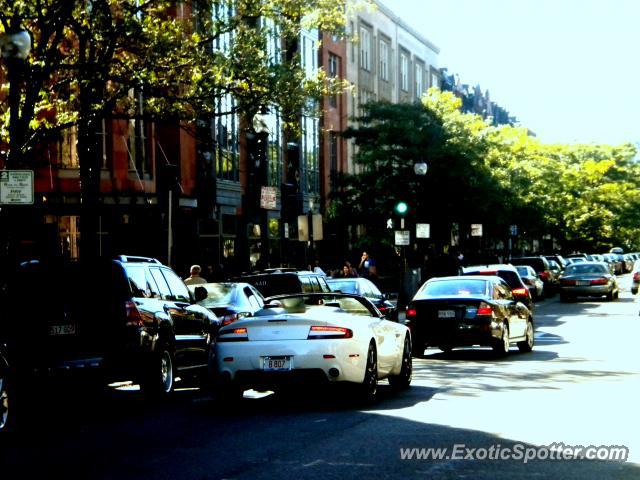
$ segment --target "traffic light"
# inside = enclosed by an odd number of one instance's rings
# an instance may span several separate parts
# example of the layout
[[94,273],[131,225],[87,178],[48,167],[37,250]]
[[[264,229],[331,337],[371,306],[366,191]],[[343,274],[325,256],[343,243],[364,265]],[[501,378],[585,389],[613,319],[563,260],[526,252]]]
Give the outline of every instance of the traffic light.
[[395,211],[398,215],[403,216],[407,213],[409,208],[407,203],[403,201],[398,201],[400,202],[397,202],[394,208]]

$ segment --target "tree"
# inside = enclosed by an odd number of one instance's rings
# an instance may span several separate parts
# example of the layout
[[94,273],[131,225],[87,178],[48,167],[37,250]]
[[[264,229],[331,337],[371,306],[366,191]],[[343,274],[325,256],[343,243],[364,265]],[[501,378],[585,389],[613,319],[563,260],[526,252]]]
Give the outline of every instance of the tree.
[[[8,108],[3,109],[1,139],[9,148],[3,162],[10,167],[16,158],[23,158],[26,165],[34,165],[38,160],[38,152],[57,140],[63,130],[77,126],[84,214],[82,238],[88,252],[95,252],[96,229],[95,225],[99,183],[98,140],[99,123],[106,118],[142,119],[161,122],[178,122],[195,135],[194,122],[238,112],[250,119],[260,107],[270,105],[285,112],[301,111],[311,96],[334,91],[342,85],[320,72],[316,78],[308,78],[294,55],[285,63],[279,55],[268,55],[267,44],[274,34],[290,44],[304,28],[320,27],[330,31],[341,31],[344,25],[344,0],[195,0],[181,4],[186,10],[180,14],[174,1],[166,0],[54,0],[18,1],[0,0],[0,28],[5,32],[15,28],[16,18],[30,32],[34,48],[24,71],[24,93],[19,100],[19,111],[11,116]],[[234,111],[216,110],[216,99],[231,95],[236,99]],[[20,135],[9,138],[11,123],[19,126]],[[294,119],[290,114],[284,118],[293,125]]]

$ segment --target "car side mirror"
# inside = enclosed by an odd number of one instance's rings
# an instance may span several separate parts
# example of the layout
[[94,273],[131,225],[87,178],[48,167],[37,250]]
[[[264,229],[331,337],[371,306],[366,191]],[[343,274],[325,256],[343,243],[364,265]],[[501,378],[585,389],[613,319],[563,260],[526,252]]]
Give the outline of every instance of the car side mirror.
[[194,297],[196,302],[200,302],[208,297],[208,292],[205,287],[200,286],[196,286],[194,290]]
[[283,305],[280,301],[276,300],[272,300],[267,303],[264,304],[263,308],[267,309],[268,308],[279,308],[283,307]]

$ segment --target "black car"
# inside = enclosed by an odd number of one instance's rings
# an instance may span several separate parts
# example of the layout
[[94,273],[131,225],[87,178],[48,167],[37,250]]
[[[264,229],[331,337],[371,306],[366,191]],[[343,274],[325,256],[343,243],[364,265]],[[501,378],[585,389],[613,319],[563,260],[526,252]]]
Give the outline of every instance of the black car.
[[9,429],[12,421],[9,408],[10,404],[9,377],[9,362],[7,348],[6,344],[2,341],[0,341],[0,433],[1,433]]
[[533,303],[532,294],[514,266],[505,264],[495,264],[491,265],[480,265],[463,267],[462,272],[463,275],[497,276],[503,279],[509,286],[515,299],[525,304],[529,309],[533,309]]
[[254,287],[247,283],[222,282],[220,283],[211,283],[192,285],[187,288],[195,295],[203,288],[206,293],[206,297],[196,303],[213,311],[220,321],[222,326],[226,325],[246,317],[250,317],[263,308],[265,303],[264,298],[260,292]]
[[380,311],[387,319],[393,320],[397,320],[397,306],[388,300],[385,295],[381,292],[375,284],[368,279],[359,277],[360,278],[330,278],[327,281],[332,290],[338,292],[354,294],[363,296],[370,300]]
[[12,361],[34,381],[55,378],[89,377],[107,381],[130,380],[138,382],[146,395],[157,397],[169,394],[173,389],[175,376],[194,377],[207,372],[211,341],[217,331],[219,322],[211,311],[196,304],[185,284],[170,268],[151,258],[121,256],[114,259],[99,259],[90,262],[34,261],[22,263],[8,285],[9,315],[4,315],[0,327],[0,338],[7,338]]
[[429,280],[420,288],[407,307],[406,314],[407,324],[411,330],[415,354],[421,355],[427,347],[437,347],[446,352],[456,347],[480,345],[491,346],[497,355],[506,355],[512,342],[516,341],[520,351],[526,352],[532,350],[534,341],[533,320],[531,311],[521,302],[515,300],[509,287],[504,280],[496,276],[457,276],[453,277],[436,277]]
[[310,271],[303,271],[292,269],[282,268],[242,275],[231,280],[238,282],[246,282],[256,287],[265,298],[276,295],[294,293],[327,293],[331,291],[326,279],[326,275]]

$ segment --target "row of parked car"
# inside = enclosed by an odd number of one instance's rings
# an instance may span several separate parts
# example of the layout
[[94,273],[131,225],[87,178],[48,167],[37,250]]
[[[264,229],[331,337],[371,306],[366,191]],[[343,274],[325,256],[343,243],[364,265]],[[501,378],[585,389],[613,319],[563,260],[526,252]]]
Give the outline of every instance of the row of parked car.
[[[514,342],[522,352],[533,349],[533,300],[560,289],[561,298],[593,293],[591,287],[610,297],[618,297],[617,283],[607,264],[598,261],[572,260],[557,278],[547,257],[512,258],[512,264],[466,267],[461,276],[429,279],[419,290],[406,310],[406,324],[398,322],[397,305],[366,278],[332,279],[314,272],[289,269],[275,269],[239,277],[227,282],[187,286],[171,269],[153,258],[123,256],[80,263],[34,261],[22,263],[3,292],[5,309],[0,324],[0,431],[11,430],[33,391],[33,386],[56,378],[95,380],[106,383],[127,380],[138,383],[146,397],[163,398],[171,393],[178,378],[195,381],[204,386],[214,385],[219,396],[238,399],[245,389],[288,388],[297,381],[355,385],[358,398],[370,400],[376,397],[378,380],[386,377],[395,388],[407,388],[411,381],[413,355],[422,355],[427,347],[436,346],[446,351],[459,346],[487,345],[503,356]],[[586,272],[592,266],[601,267],[599,272]],[[588,275],[580,280],[570,274]],[[37,308],[25,310],[27,304]]]
[[[52,395],[60,379],[107,383],[129,380],[139,384],[145,396],[159,399],[169,395],[178,379],[197,382],[203,386],[215,385],[219,395],[237,397],[245,388],[262,387],[276,379],[284,379],[287,385],[298,376],[308,376],[334,383],[356,384],[360,398],[375,398],[378,379],[386,378],[397,387],[407,387],[411,379],[411,341],[408,327],[391,320],[398,318],[396,308],[368,279],[340,279],[339,283],[315,272],[277,269],[239,277],[227,282],[187,286],[173,270],[152,258],[124,255],[111,259],[97,259],[91,262],[35,261],[22,263],[3,292],[5,309],[0,320],[0,431],[11,430],[42,382],[50,382]],[[24,307],[35,303],[37,308],[26,311]]]

